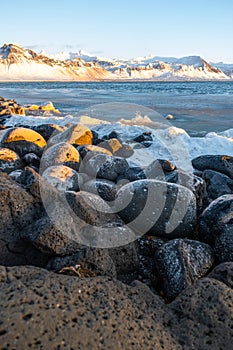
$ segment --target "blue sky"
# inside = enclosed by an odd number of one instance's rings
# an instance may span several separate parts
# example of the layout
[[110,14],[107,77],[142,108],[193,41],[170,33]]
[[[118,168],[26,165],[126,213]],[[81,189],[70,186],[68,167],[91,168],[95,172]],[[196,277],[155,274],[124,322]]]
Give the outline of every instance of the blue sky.
[[152,54],[162,56],[172,56],[179,57],[198,54],[210,61],[223,61],[233,63],[233,0],[197,0],[193,1],[173,0],[162,1],[152,0],[121,0],[117,1],[101,0],[12,0],[1,2],[1,21],[0,44],[7,42],[15,42],[38,51],[44,49],[50,53],[61,51],[75,51],[82,49],[93,54],[103,55],[111,57],[121,57],[128,58]]

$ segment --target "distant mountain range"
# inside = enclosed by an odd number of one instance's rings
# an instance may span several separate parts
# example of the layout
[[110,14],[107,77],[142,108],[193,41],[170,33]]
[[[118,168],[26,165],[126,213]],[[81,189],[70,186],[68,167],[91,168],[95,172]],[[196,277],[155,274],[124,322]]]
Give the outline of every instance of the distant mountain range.
[[66,52],[50,55],[44,51],[37,53],[29,49],[24,48],[17,44],[4,44],[0,49],[0,81],[84,81],[107,80],[156,80],[160,81],[183,80],[228,80],[233,79],[233,64],[216,63],[209,63],[200,56],[190,56],[181,58],[152,56],[144,57],[140,57],[128,60],[122,59],[112,59],[90,55],[80,50],[76,53]]

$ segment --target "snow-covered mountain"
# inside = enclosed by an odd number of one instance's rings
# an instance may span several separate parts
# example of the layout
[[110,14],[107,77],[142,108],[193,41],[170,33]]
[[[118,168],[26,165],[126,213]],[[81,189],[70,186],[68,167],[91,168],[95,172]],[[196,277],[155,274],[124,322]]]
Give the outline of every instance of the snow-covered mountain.
[[233,79],[233,64],[228,64],[221,62],[217,62],[219,63],[211,63],[211,64],[220,69],[228,76]]
[[101,66],[121,79],[142,79],[165,80],[218,80],[216,79],[226,80],[232,78],[232,75],[227,71],[222,71],[220,67],[210,64],[201,57],[199,56],[191,56],[179,58],[171,57],[151,56],[133,58],[128,60],[126,59],[114,59],[91,55],[81,50],[77,52],[62,52],[50,57],[57,58],[70,59],[79,58],[87,62],[94,62]]
[[17,44],[4,44],[0,49],[0,80],[4,81],[13,80],[25,80],[29,81],[42,80],[74,81],[108,79],[112,77],[112,73],[107,71],[94,62],[89,63],[78,58],[65,60],[60,60],[51,58],[28,49],[26,49]]
[[157,80],[225,80],[233,78],[233,65],[225,65],[222,63],[217,66],[209,63],[199,56],[190,56],[181,58],[153,56],[139,57],[131,59],[116,59],[94,56],[87,53],[81,50],[77,52],[63,52],[51,55],[43,51],[39,53],[24,48],[16,44],[4,44],[0,49],[0,80],[49,80],[84,81],[109,79],[114,80],[126,79]]

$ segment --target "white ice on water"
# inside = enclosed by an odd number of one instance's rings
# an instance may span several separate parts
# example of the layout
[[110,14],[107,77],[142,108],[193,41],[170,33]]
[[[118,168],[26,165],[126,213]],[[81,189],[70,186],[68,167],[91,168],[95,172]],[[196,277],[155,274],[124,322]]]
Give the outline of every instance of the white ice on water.
[[13,116],[6,122],[5,126],[30,125],[50,124],[53,123],[61,125],[65,125],[69,123],[78,123],[93,127],[99,133],[100,137],[104,135],[109,134],[112,130],[116,130],[123,141],[131,140],[145,131],[151,131],[153,138],[153,144],[148,148],[138,148],[138,144],[132,144],[135,149],[135,153],[132,160],[139,164],[148,165],[154,158],[166,159],[175,163],[177,167],[190,171],[191,169],[191,159],[201,155],[209,154],[210,155],[226,155],[233,156],[233,128],[220,133],[212,132],[203,137],[192,137],[183,129],[175,127],[170,124],[154,122],[148,117],[137,116],[129,120],[122,119],[115,123],[86,116],[81,116],[77,117],[69,115],[56,117],[58,116]]

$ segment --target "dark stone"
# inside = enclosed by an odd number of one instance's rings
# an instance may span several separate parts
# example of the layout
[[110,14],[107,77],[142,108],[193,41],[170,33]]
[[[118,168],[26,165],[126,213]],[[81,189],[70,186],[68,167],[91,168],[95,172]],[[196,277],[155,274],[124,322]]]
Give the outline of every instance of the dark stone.
[[86,247],[80,247],[78,251],[75,254],[63,257],[56,257],[51,259],[48,264],[46,268],[52,270],[58,271],[64,268],[69,267],[74,267],[78,265],[82,268],[87,269],[91,271],[96,275],[109,276],[116,279],[116,270],[115,265],[113,261],[110,257],[106,249],[101,249]]
[[66,347],[70,349],[111,349],[122,350],[133,350],[142,348],[143,343],[143,349],[164,349],[168,350],[197,349],[213,350],[232,349],[232,306],[233,295],[232,290],[222,283],[213,279],[207,278],[198,281],[184,292],[174,301],[168,305],[164,304],[160,297],[152,292],[145,284],[136,281],[130,286],[107,277],[80,278],[58,274],[30,266],[9,268],[0,267],[1,295],[0,303],[1,347],[11,349],[22,349],[33,348],[52,349]]
[[[33,261],[39,260],[40,256],[35,254],[35,249],[27,245],[22,244],[20,236],[20,231],[22,231],[40,216],[40,207],[34,202],[34,198],[24,189],[14,182],[10,177],[3,173],[0,173],[0,218],[1,216],[0,225],[0,243],[1,247],[0,264],[12,266],[13,265],[20,265],[29,263],[33,264]],[[34,255],[30,253],[33,249]]]
[[182,186],[155,180],[138,180],[125,185],[118,191],[115,202],[114,209],[126,224],[136,232],[138,232],[142,235],[147,234],[169,238],[186,237],[191,235],[196,222],[196,200],[194,194],[188,189]]
[[233,211],[231,215],[232,217],[230,224],[226,224],[222,227],[221,234],[216,236],[215,238],[214,249],[215,254],[219,262],[228,262],[233,261]]
[[111,202],[112,201],[114,201],[117,192],[117,188],[115,183],[111,181],[103,179],[96,179],[94,180],[90,180],[86,182],[81,186],[81,190],[84,191],[92,193],[100,196],[103,200]]
[[22,167],[23,165],[23,163],[19,156],[13,151],[8,148],[0,148],[0,171],[3,172],[10,174],[9,173]]
[[85,168],[86,172],[91,176],[99,178],[103,178],[112,181],[116,181],[119,175],[123,173],[127,170],[129,166],[125,158],[113,157],[104,154],[100,154],[93,157],[86,163]]
[[146,131],[139,135],[134,138],[133,141],[140,143],[147,141],[146,142],[150,141],[149,142],[153,141],[153,138],[150,131]]
[[131,167],[127,169],[126,170],[126,171],[118,177],[117,182],[121,180],[122,184],[125,179],[127,184],[128,180],[130,182],[145,179],[146,179],[146,175],[144,169],[138,166],[133,166],[135,167]]
[[75,215],[83,222],[89,225],[98,226],[102,226],[108,223],[112,225],[115,223],[116,226],[122,222],[119,217],[111,211],[111,208],[107,204],[101,197],[91,193],[85,191],[81,191],[77,193],[71,191],[67,191],[66,198],[67,202]]
[[174,171],[166,174],[165,178],[167,182],[175,183],[179,184],[188,188],[195,194],[197,206],[197,211],[199,215],[207,204],[207,199],[206,184],[205,180],[198,176],[194,174],[186,172],[180,169],[178,169]]
[[220,281],[224,283],[229,287],[233,289],[233,262],[224,262],[226,263],[221,263],[221,264],[216,266],[208,275],[207,277],[209,278],[213,278]]
[[64,127],[59,126],[55,124],[42,124],[40,125],[31,127],[31,129],[37,132],[47,141],[48,141],[50,137],[55,135],[59,133],[60,132],[64,131]]
[[204,210],[199,219],[199,227],[198,234],[199,232],[198,239],[208,243],[214,245],[216,237],[220,236],[224,231],[224,227],[229,226],[233,226],[233,195],[224,195],[211,202],[211,204]]
[[40,159],[36,154],[32,153],[28,153],[24,155],[22,159],[23,159],[24,163],[29,166],[33,166],[37,168],[39,168],[40,164]]
[[171,322],[169,328],[176,334],[182,349],[194,349],[217,350],[230,349],[232,348],[233,326],[232,314],[233,292],[231,289],[219,281],[208,278],[203,278],[196,282],[177,297],[168,307],[176,316],[175,318],[171,318]]
[[231,179],[227,176],[221,173],[211,170],[205,170],[202,175],[207,185],[207,188],[208,198],[210,202],[215,199],[223,195],[228,194],[233,194],[233,180]]
[[196,241],[184,239],[176,239],[162,245],[155,253],[155,265],[156,271],[160,279],[160,284],[161,292],[167,301],[171,301],[181,293],[181,291],[191,284],[200,277],[204,276],[211,267],[214,261],[214,256],[211,247],[207,244]]
[[75,239],[75,233],[72,238],[72,236],[70,233],[72,229],[72,222],[68,222],[64,218],[63,226],[61,226],[61,220],[59,223],[59,227],[47,216],[45,216],[28,226],[21,232],[21,236],[24,240],[28,241],[44,254],[52,256],[55,255],[69,255],[73,254],[79,250],[80,245]]
[[2,146],[6,147],[14,151],[22,157],[28,153],[33,153],[39,156],[41,156],[43,152],[43,148],[31,142],[27,141],[14,141],[12,142],[2,143]]
[[6,268],[2,267],[0,271],[1,289],[3,296],[0,301],[1,313],[0,317],[1,327],[1,348],[17,349],[38,348],[49,349],[66,347],[70,349],[89,349],[96,350],[101,348],[105,349],[130,350],[141,347],[142,341],[145,349],[160,348],[163,343],[167,350],[178,349],[178,341],[171,337],[170,332],[163,324],[169,322],[170,312],[166,313],[165,308],[159,297],[150,292],[146,286],[138,282],[133,287],[107,277],[81,278],[52,273],[42,269],[30,267]]
[[215,170],[216,171],[224,174],[228,176],[232,179],[233,179],[233,157],[225,155],[203,155],[205,156],[200,156],[192,160],[193,167],[199,170],[203,171],[207,169]]
[[[137,252],[135,241],[126,245],[118,247],[108,249],[109,254],[113,261],[115,265],[118,278],[119,278],[119,276],[131,274],[135,273],[137,274],[139,266],[139,262]],[[135,280],[135,275],[134,278]]]

